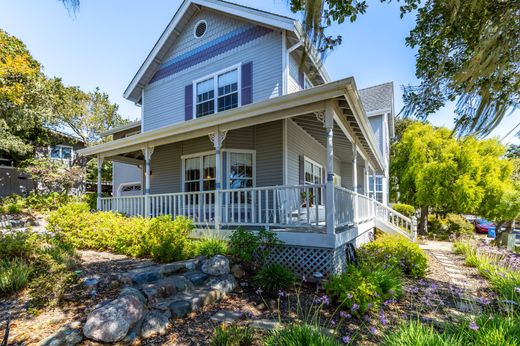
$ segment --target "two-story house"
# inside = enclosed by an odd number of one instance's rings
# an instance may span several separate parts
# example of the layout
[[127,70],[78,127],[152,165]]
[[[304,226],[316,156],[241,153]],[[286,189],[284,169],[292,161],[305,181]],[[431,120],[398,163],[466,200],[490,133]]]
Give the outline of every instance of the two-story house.
[[[82,150],[80,154],[114,162],[114,197],[97,199],[99,210],[114,210],[130,215],[156,216],[164,214],[189,216],[197,226],[195,237],[213,228],[223,236],[241,226],[254,231],[264,227],[276,233],[286,244],[273,258],[310,277],[314,272],[330,273],[339,270],[345,263],[349,245],[368,241],[374,228],[413,235],[413,222],[386,206],[388,171],[388,145],[393,126],[393,87],[391,83],[359,92],[353,77],[332,82],[314,47],[305,47],[301,25],[294,19],[218,0],[185,0],[126,89],[124,96],[141,107],[141,121],[112,131],[113,141]],[[369,195],[371,190],[383,203],[379,203]]]

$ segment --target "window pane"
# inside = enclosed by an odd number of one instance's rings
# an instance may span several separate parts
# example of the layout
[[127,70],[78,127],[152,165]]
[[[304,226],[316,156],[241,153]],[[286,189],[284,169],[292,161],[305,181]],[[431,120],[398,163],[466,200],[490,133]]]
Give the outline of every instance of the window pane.
[[221,97],[219,97],[218,102],[218,110],[219,112],[238,107],[238,92],[234,92],[236,93],[231,94]]
[[209,156],[204,156],[203,160],[204,162],[204,179],[214,179],[216,176],[216,156],[214,155],[207,155]]
[[198,83],[197,84],[196,114],[197,117],[199,117],[214,113],[214,79],[208,79],[208,80]]
[[200,179],[200,158],[195,158],[185,159],[185,181],[189,181],[198,180]]
[[200,191],[200,182],[196,181],[194,182],[189,182],[185,183],[185,191],[188,192],[193,192]]
[[253,155],[250,153],[230,153],[230,188],[234,189],[252,187],[253,185]]
[[208,191],[215,190],[215,180],[207,180],[203,182],[203,189],[204,191]]
[[65,159],[71,159],[72,153],[72,149],[67,147],[62,147],[62,158]]
[[229,109],[238,107],[238,74],[237,70],[234,70],[218,76],[218,112],[223,111]]
[[61,154],[60,153],[60,147],[58,146],[56,146],[51,148],[51,154],[50,152],[51,158],[55,159],[59,159]]

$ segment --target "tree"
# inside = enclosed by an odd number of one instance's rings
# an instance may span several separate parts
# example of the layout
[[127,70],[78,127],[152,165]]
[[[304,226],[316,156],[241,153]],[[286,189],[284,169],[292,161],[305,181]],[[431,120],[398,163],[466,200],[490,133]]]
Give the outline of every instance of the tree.
[[497,140],[479,140],[471,136],[457,139],[451,136],[451,130],[444,128],[435,128],[428,124],[414,123],[406,129],[400,141],[392,144],[391,174],[394,178],[400,192],[400,200],[406,203],[411,204],[421,209],[421,214],[419,230],[423,235],[426,231],[427,219],[430,211],[444,214],[449,213],[478,213],[484,216],[491,216],[493,211],[511,187],[512,164],[509,160],[503,159],[505,149]]
[[[487,0],[402,0],[401,16],[412,12],[417,14],[415,27],[407,38],[406,43],[413,48],[417,48],[416,75],[420,81],[419,86],[406,86],[404,94],[405,114],[423,119],[434,113],[449,101],[456,101],[456,129],[459,134],[486,134],[496,127],[507,114],[519,106],[520,79],[519,74],[520,50],[520,2],[516,0],[491,1]],[[326,35],[326,29],[333,23],[342,23],[346,20],[355,21],[358,15],[365,13],[367,9],[366,1],[348,0],[290,0],[291,8],[294,12],[302,11],[304,20],[303,26],[309,40],[317,46],[319,51],[324,53],[342,42],[341,35],[335,38]]]
[[84,169],[77,165],[68,166],[44,156],[43,158],[36,158],[25,160],[21,170],[31,175],[31,177],[35,183],[35,191],[40,192],[48,193],[54,191],[65,194],[69,194],[73,188],[77,188],[83,180],[84,173]]
[[33,143],[37,140],[46,120],[50,119],[50,106],[47,96],[49,87],[43,74],[40,65],[30,54],[26,47],[20,40],[0,29],[0,152],[13,157],[23,158],[33,151]]

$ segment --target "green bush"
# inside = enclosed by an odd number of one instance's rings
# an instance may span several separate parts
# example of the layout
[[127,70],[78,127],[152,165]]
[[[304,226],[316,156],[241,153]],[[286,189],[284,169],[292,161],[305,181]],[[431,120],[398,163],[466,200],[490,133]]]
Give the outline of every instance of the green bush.
[[182,260],[191,257],[194,253],[193,245],[188,236],[193,227],[192,221],[184,217],[178,217],[173,220],[169,215],[150,219],[139,217],[127,217],[111,212],[99,212],[91,213],[87,203],[71,203],[60,208],[50,214],[48,221],[48,230],[61,235],[69,242],[78,248],[86,248],[98,250],[107,250],[136,257],[150,257],[155,260],[164,262]]
[[25,287],[28,282],[33,271],[33,267],[20,258],[15,258],[11,259],[6,259],[0,262],[0,296],[4,296],[13,292],[15,292]]
[[441,240],[445,240],[450,238],[450,236],[454,236],[458,238],[464,236],[472,237],[474,234],[474,226],[469,222],[462,216],[457,214],[449,214],[443,218],[443,217],[431,215],[428,218],[428,234],[432,239],[435,235],[435,239]]
[[415,215],[415,207],[414,207],[411,205],[401,203],[397,203],[392,206],[393,207],[391,208],[405,216],[410,218]]
[[258,287],[260,287],[269,293],[276,293],[280,290],[284,290],[290,287],[294,284],[295,280],[295,275],[288,269],[282,265],[273,263],[263,267],[258,272],[253,279],[254,284]]
[[341,306],[348,307],[352,313],[362,315],[368,310],[377,308],[386,301],[401,298],[403,293],[402,284],[402,278],[399,270],[392,268],[384,268],[380,266],[375,266],[368,263],[363,263],[358,266],[352,264],[348,265],[345,272],[337,276],[333,276],[325,285],[325,289],[328,295]]
[[427,266],[427,257],[423,250],[419,247],[417,243],[413,242],[402,236],[389,234],[385,233],[377,237],[375,241],[366,244],[361,247],[358,252],[360,260],[373,265],[379,265],[385,268],[394,268],[400,270],[406,275],[413,278],[424,277]]
[[229,245],[230,254],[238,258],[246,264],[256,267],[260,267],[265,264],[266,259],[273,250],[274,249],[282,244],[275,233],[262,229],[255,234],[254,232],[246,230],[242,228],[238,228],[231,234]]
[[432,325],[425,325],[417,321],[411,321],[404,323],[395,331],[385,335],[382,345],[389,346],[423,345],[428,346],[455,346],[478,345],[520,345],[520,318],[516,315],[489,315],[485,314],[480,316],[474,321],[464,321],[456,323],[449,323],[445,325],[443,331],[437,331]]
[[240,327],[235,324],[228,326],[222,323],[219,327],[215,328],[214,332],[213,337],[210,344],[212,346],[248,346],[253,345],[253,341],[252,330],[246,327]]
[[195,243],[195,254],[210,257],[220,254],[221,255],[226,255],[229,251],[227,242],[223,240],[215,238],[206,238],[201,240],[200,240]]
[[45,211],[54,210],[70,202],[79,200],[79,198],[74,196],[53,192],[45,194],[40,194],[32,192],[26,197],[14,194],[0,199],[0,213],[8,214],[13,214],[20,213],[26,209],[29,209],[35,211]]
[[43,237],[35,233],[18,231],[20,232],[6,233],[0,232],[0,259],[8,259],[21,258],[27,260],[34,260],[43,246]]
[[268,337],[265,343],[266,346],[299,346],[303,345],[310,346],[339,346],[340,344],[336,340],[320,331],[319,329],[308,324],[291,324],[282,329],[276,330]]

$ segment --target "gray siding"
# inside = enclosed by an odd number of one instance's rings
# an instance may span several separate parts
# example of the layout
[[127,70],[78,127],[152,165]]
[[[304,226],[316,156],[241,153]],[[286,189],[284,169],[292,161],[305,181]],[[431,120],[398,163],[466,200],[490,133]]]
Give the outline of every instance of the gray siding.
[[[289,119],[287,122],[287,147],[288,185],[299,185],[299,156],[303,155],[323,166],[326,170],[327,150],[293,121]],[[335,157],[334,162],[334,173],[341,176],[340,172],[341,166],[340,162]]]
[[[280,32],[274,31],[266,35],[191,67],[148,85],[144,88],[143,113],[143,121],[144,131],[158,128],[185,120],[184,87],[195,80],[237,64],[253,61],[253,103],[278,96],[281,89],[282,79],[282,65],[281,52],[282,44]],[[190,23],[183,32],[170,54],[170,58],[190,51],[202,45],[239,27],[250,27],[251,24],[232,18],[206,11],[202,11],[192,18]],[[206,20],[208,24],[208,31],[200,40],[193,37],[193,28],[200,19]]]
[[142,170],[139,166],[123,163],[117,162],[113,162],[112,168],[113,174],[112,185],[113,183],[113,194],[115,197],[118,192],[119,186],[123,183],[142,182]]
[[256,126],[256,134],[255,138],[256,142],[256,168],[257,166],[256,183],[257,186],[270,186],[283,185],[283,128],[282,121],[277,121]]
[[299,63],[293,55],[290,55],[289,60],[289,68],[288,89],[288,93],[293,93],[301,90],[301,88],[299,84]]

